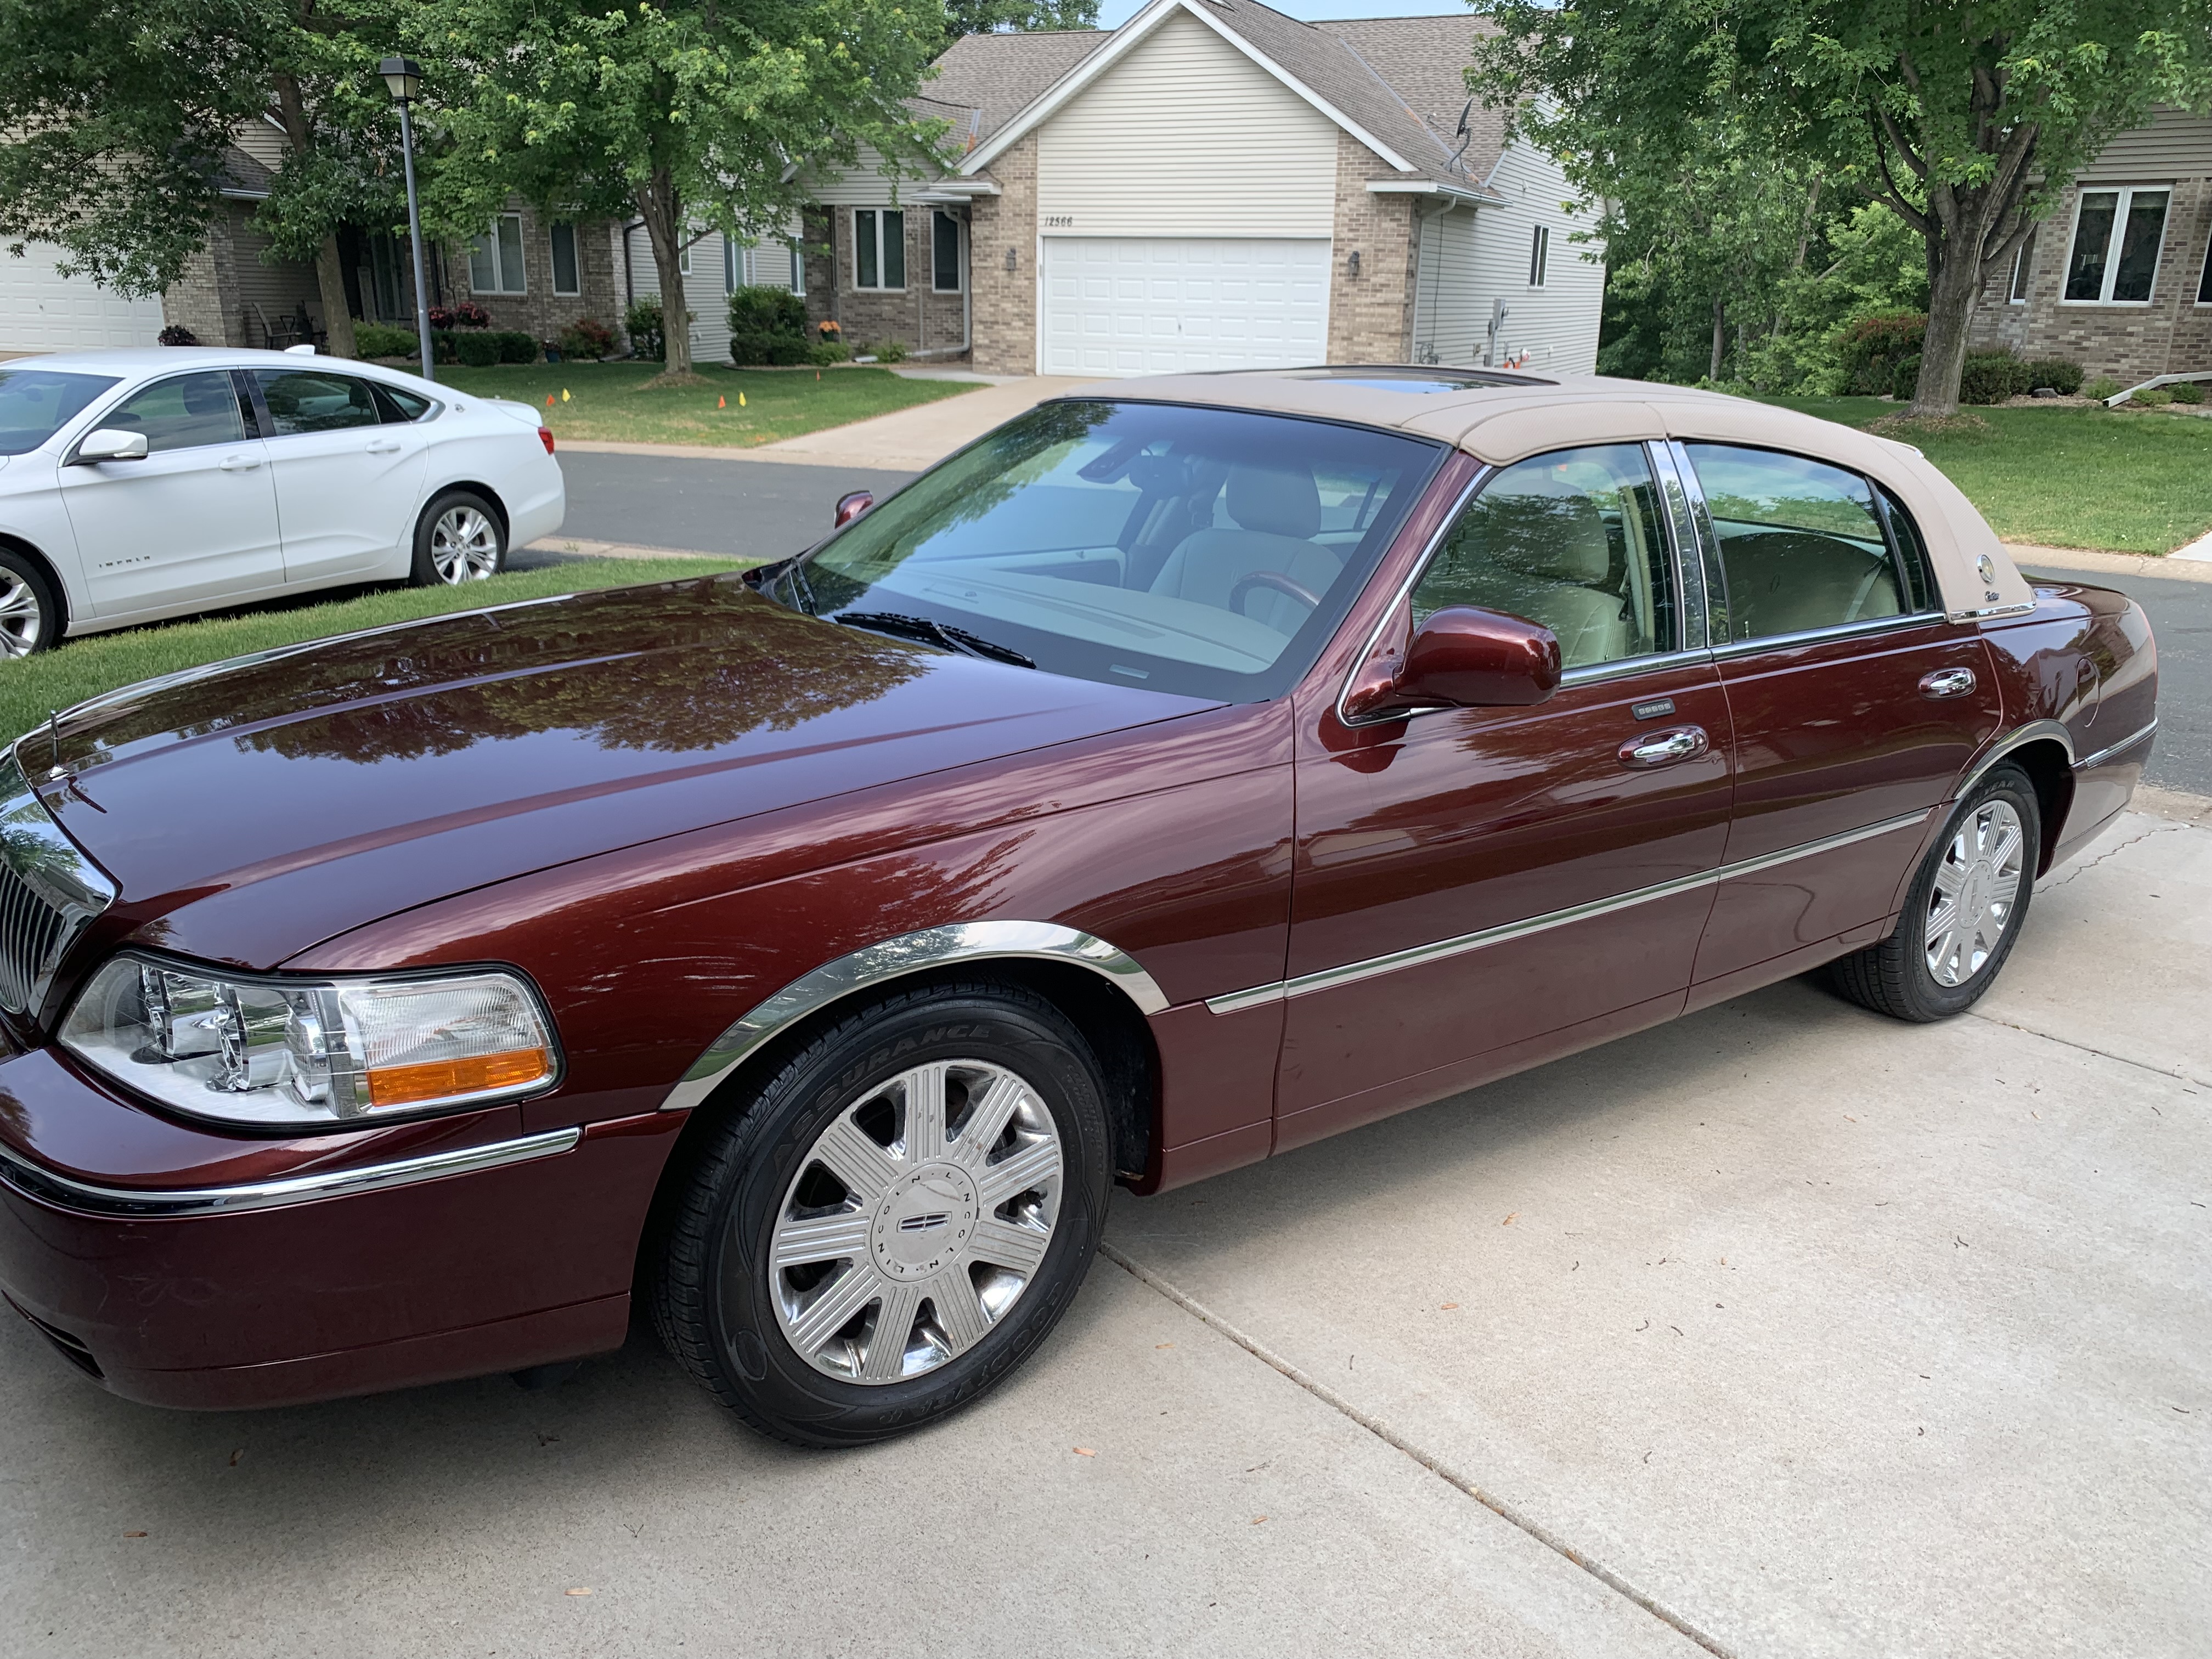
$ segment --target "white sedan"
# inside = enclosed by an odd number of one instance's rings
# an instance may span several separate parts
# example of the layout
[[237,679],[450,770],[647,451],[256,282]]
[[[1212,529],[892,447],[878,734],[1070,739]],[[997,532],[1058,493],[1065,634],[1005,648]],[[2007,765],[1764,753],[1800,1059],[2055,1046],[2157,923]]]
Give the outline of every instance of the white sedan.
[[483,580],[501,569],[509,550],[558,530],[566,507],[551,435],[529,405],[463,393],[390,368],[295,352],[158,348],[61,354],[0,362],[0,654],[25,655],[64,638],[327,586],[405,579],[424,586]]

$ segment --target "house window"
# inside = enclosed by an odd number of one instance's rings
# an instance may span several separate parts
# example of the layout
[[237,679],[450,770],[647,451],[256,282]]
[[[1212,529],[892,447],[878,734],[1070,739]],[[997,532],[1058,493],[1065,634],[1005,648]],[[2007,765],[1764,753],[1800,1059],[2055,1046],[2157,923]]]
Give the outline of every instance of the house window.
[[1548,253],[1549,231],[1547,227],[1539,226],[1533,229],[1529,264],[1528,285],[1532,287],[1543,287],[1546,283]]
[[2023,304],[2027,302],[2035,237],[2032,230],[2017,248],[2008,292],[2008,304]]
[[526,291],[521,217],[519,213],[498,215],[488,235],[472,244],[469,257],[471,289],[477,294],[521,295]]
[[2136,304],[2149,302],[2172,191],[2162,186],[2083,190],[2078,198],[2073,240],[2066,270],[2064,298],[2069,302]]
[[959,223],[956,216],[940,210],[932,214],[933,248],[933,289],[939,292],[957,292],[962,289]]
[[575,227],[570,223],[556,223],[550,228],[549,237],[554,293],[557,295],[572,296],[580,295],[580,268]]
[[787,239],[790,261],[790,289],[793,293],[803,296],[806,292],[803,247],[800,239],[795,237]]
[[2201,305],[2212,305],[2212,240],[2208,242],[2203,268],[2197,298],[2197,302]]
[[692,272],[692,249],[694,243],[688,240],[678,251],[678,273],[688,276]]
[[862,289],[903,290],[905,284],[904,249],[904,215],[902,210],[860,209],[854,211],[854,287]]

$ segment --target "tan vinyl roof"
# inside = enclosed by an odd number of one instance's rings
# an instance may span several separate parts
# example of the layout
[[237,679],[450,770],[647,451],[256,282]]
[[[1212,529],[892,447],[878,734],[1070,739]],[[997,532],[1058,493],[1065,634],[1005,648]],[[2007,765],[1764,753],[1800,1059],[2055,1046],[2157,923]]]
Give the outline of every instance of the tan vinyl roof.
[[1376,371],[1376,380],[1362,383],[1358,369],[1257,371],[1119,380],[1076,389],[1066,395],[1202,404],[1346,421],[1442,440],[1492,465],[1506,465],[1549,450],[1584,444],[1659,440],[1731,442],[1790,451],[1858,471],[1892,488],[1923,532],[1947,612],[1954,618],[2031,604],[2031,590],[2001,542],[1957,487],[1911,447],[1795,411],[1692,388],[1590,376],[1564,376],[1511,385],[1472,385],[1434,392],[1390,389],[1393,375],[1418,386],[1452,380],[1481,372],[1399,368]]

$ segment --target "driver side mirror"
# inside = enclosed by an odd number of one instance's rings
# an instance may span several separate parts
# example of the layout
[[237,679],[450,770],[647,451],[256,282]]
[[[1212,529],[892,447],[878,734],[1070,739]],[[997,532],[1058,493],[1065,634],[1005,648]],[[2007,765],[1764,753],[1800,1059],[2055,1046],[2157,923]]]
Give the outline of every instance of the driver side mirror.
[[1422,623],[1401,653],[1381,649],[1370,657],[1343,702],[1344,716],[1355,725],[1388,719],[1419,708],[1534,705],[1547,700],[1559,684],[1562,660],[1559,642],[1550,629],[1515,616],[1465,605],[1437,610]]
[[80,442],[70,464],[76,465],[146,459],[149,452],[147,436],[143,433],[125,431],[113,428],[101,428],[93,432]]
[[848,493],[836,502],[832,529],[841,529],[868,510],[875,503],[872,492],[865,489]]

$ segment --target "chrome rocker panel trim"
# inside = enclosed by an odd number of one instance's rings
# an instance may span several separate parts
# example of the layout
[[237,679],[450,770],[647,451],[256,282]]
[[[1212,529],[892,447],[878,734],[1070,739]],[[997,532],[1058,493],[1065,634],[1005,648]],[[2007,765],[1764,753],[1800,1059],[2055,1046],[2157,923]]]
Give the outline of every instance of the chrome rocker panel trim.
[[232,1186],[167,1190],[117,1188],[82,1182],[46,1168],[0,1142],[0,1183],[41,1203],[92,1214],[135,1218],[174,1218],[259,1210],[342,1197],[489,1170],[567,1152],[580,1142],[582,1128],[572,1127],[508,1140],[349,1169]]
[[1208,999],[1206,1006],[1215,1014],[1227,1014],[1277,1000],[1333,988],[1406,968],[1439,960],[1703,888],[1923,823],[1936,809],[1929,807],[1824,839],[1530,918],[1273,983]]
[[2154,717],[2148,724],[2131,735],[2087,757],[2073,762],[2071,769],[2077,772],[2093,769],[2106,763],[2120,754],[2152,737],[2157,729],[2160,721]]
[[1137,961],[1107,941],[1062,925],[1022,921],[995,921],[938,927],[878,942],[812,970],[766,1000],[727,1028],[696,1060],[661,1103],[661,1110],[688,1110],[703,1103],[736,1066],[790,1024],[842,998],[921,970],[962,963],[993,959],[1030,959],[1069,963],[1097,974],[1121,990],[1143,1015],[1157,1014],[1169,1007],[1168,1000]]

